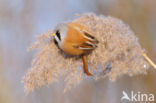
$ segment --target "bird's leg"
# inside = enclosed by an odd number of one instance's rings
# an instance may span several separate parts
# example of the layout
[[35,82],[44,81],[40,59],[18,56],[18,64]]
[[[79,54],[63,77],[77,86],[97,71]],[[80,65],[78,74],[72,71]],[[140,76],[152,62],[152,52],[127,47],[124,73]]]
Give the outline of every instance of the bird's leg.
[[83,64],[84,72],[89,76],[94,76],[88,71],[87,60],[85,55],[84,55],[82,56]]

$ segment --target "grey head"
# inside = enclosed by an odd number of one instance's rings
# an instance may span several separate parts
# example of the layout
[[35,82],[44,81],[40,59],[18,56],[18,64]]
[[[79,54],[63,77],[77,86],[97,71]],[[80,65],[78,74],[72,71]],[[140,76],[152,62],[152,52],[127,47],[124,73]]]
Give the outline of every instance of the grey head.
[[67,29],[67,24],[65,23],[61,23],[59,24],[54,28],[54,33],[57,35],[54,36],[54,40],[55,44],[57,44],[60,48],[67,34],[68,28]]

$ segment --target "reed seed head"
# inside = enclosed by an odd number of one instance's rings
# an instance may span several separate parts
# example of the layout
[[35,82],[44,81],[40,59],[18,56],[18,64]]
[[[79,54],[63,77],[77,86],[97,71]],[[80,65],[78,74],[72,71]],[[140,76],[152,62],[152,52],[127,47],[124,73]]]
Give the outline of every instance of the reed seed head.
[[61,76],[64,80],[65,84],[64,91],[65,91],[78,84],[85,78],[95,78],[96,80],[100,78],[108,77],[111,81],[115,81],[118,77],[124,74],[131,76],[138,74],[145,74],[147,69],[149,68],[149,64],[145,60],[142,54],[145,53],[145,50],[141,48],[140,44],[138,43],[138,39],[128,25],[127,25],[121,20],[113,17],[100,15],[98,16],[92,13],[88,14],[84,14],[80,15],[77,19],[72,21],[80,24],[84,26],[97,38],[99,42],[98,47],[87,56],[89,70],[95,77],[87,77],[85,73],[83,73],[83,67],[82,60],[75,57],[69,57],[57,48],[53,41],[51,34],[52,34],[53,30],[51,30],[46,33],[39,36],[37,41],[29,49],[34,49],[38,48],[39,50],[38,54],[37,54],[32,63],[32,66],[24,77],[23,81],[25,85],[25,91],[28,93],[36,88],[40,87],[44,85],[48,85],[59,80]]

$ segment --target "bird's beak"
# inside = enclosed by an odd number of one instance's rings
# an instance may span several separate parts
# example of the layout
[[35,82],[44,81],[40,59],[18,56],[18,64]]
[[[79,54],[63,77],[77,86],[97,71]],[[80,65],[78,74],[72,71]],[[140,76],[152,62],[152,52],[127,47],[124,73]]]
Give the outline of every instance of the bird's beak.
[[53,33],[52,36],[56,36],[56,33]]

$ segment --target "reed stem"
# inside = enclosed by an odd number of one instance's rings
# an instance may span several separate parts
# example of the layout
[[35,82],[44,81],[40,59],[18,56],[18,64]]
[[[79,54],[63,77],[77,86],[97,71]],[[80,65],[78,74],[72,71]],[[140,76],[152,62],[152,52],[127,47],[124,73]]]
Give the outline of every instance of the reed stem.
[[143,54],[144,58],[149,62],[152,67],[153,65],[153,67],[156,71],[156,65],[144,52]]

